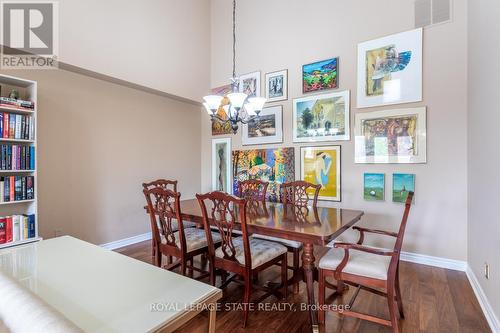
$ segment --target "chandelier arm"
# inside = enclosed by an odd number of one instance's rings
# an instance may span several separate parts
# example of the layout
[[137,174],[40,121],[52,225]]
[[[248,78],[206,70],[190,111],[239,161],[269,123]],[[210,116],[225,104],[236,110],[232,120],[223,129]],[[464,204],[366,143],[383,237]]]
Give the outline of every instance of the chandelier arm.
[[227,123],[231,122],[231,120],[229,118],[225,119],[217,115],[213,115],[211,116],[212,120],[215,119],[219,120],[220,122]]

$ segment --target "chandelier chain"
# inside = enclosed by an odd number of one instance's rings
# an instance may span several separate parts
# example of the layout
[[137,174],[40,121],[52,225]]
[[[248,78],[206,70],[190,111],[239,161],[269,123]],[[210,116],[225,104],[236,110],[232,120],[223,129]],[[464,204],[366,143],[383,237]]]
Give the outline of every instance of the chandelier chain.
[[232,75],[233,79],[236,78],[236,72],[235,68],[236,64],[236,0],[233,0],[233,66],[232,71],[233,71]]

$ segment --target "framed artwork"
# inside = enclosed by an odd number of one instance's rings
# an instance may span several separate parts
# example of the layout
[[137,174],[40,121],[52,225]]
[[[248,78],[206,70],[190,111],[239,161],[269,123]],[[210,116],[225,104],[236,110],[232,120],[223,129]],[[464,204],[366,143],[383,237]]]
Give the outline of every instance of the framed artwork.
[[257,179],[269,182],[267,193],[267,200],[273,202],[279,202],[280,184],[295,180],[295,159],[294,148],[276,148],[272,149],[261,149],[233,151],[232,155],[233,159],[233,193],[238,194],[238,185],[240,181],[251,179]]
[[324,60],[308,64],[302,66],[302,71],[303,93],[305,93],[323,90],[332,89],[338,88],[338,67],[339,57]]
[[396,34],[358,44],[358,74],[357,107],[359,108],[422,101],[422,28],[410,31]]
[[260,97],[261,91],[261,72],[259,71],[254,72],[242,75],[239,78],[239,91],[244,93],[248,95],[248,97]]
[[363,113],[357,113],[355,120],[355,163],[426,163],[426,107],[418,107],[420,108],[396,109],[392,110]]
[[364,199],[368,201],[385,201],[385,174],[375,173],[364,173]]
[[287,100],[288,98],[288,70],[284,70],[278,71],[265,74],[265,96],[268,102],[273,102]]
[[230,194],[232,193],[231,174],[231,138],[221,138],[219,139],[212,139],[212,190],[222,191]]
[[350,140],[350,94],[347,89],[346,91],[317,95],[294,99],[293,104],[293,142],[310,142],[333,141]]
[[405,203],[409,191],[415,191],[415,174],[404,174],[394,173],[393,176],[393,192],[392,196],[393,198],[393,202],[401,203]]
[[275,143],[282,143],[283,141],[282,107],[281,104],[280,106],[276,106],[265,108],[261,111],[259,119],[252,119],[249,123],[242,126],[242,145],[253,145]]
[[[341,146],[320,146],[318,147],[301,147],[301,179],[310,183],[323,185],[320,190],[318,200],[341,201]],[[310,189],[310,195],[314,194],[314,190]]]
[[[225,123],[215,118],[214,118],[211,124],[212,135],[225,135],[233,133],[230,123]],[[225,96],[232,91],[232,87],[229,83],[228,85],[226,85],[211,89],[211,94],[221,96]],[[228,119],[226,114],[221,106],[217,111],[217,114],[224,119]],[[224,101],[222,101],[221,105],[228,104],[229,102],[226,96]]]

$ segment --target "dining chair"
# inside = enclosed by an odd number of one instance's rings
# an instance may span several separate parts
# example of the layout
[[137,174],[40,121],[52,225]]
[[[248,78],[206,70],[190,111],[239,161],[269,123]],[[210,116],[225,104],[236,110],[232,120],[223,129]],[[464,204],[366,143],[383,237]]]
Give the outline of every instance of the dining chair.
[[[188,276],[192,278],[194,270],[202,274],[198,279],[208,276],[208,272],[194,266],[193,263],[193,258],[198,255],[208,254],[208,247],[205,229],[191,228],[184,228],[181,216],[180,203],[180,193],[160,187],[151,187],[153,188],[143,190],[147,202],[151,223],[152,233],[156,251],[155,256],[155,265],[162,268],[162,255],[178,258],[176,262],[170,263],[164,268],[172,270],[180,266],[181,275],[186,275],[186,269],[188,269]],[[220,235],[213,233],[211,239],[213,244],[222,242]],[[178,224],[178,230],[174,229],[174,222]]]
[[267,190],[269,183],[267,182],[255,179],[250,179],[248,180],[240,181],[238,184],[238,196],[247,200],[247,201],[266,202],[266,196]]
[[[325,292],[328,278],[334,278],[337,282],[337,292],[341,294],[345,284],[351,285],[357,288],[348,304],[348,309],[332,307],[332,311],[340,312],[344,315],[366,320],[391,327],[393,332],[400,332],[396,311],[398,307],[400,318],[404,318],[404,313],[399,281],[399,261],[403,240],[414,192],[409,192],[405,204],[405,208],[398,233],[392,232],[362,228],[357,228],[361,235],[357,244],[351,243],[336,243],[333,249],[329,250],[319,261],[319,323],[325,323]],[[352,307],[358,294],[361,289],[387,298],[389,308],[390,320],[358,312],[353,311]],[[395,244],[392,250],[382,249],[363,245],[365,233],[372,233],[386,236],[396,239]]]
[[[173,192],[177,192],[177,187],[178,181],[176,180],[158,179],[144,184],[142,184],[144,190],[146,190],[159,187],[159,188],[168,189],[172,190]],[[184,222],[183,226],[186,228],[196,227],[196,224],[191,222]],[[155,258],[156,254],[156,245],[152,238],[152,257]],[[173,230],[176,231],[178,230],[178,225],[176,221],[173,221],[172,226]],[[167,259],[169,264],[171,263],[171,259],[168,255]]]
[[[219,288],[223,289],[231,282],[240,282],[236,277],[242,277],[244,286],[243,307],[244,308],[243,327],[247,325],[251,291],[255,289],[266,292],[265,297],[260,297],[260,301],[271,294],[287,298],[287,248],[280,244],[259,239],[250,238],[247,229],[246,210],[247,200],[217,191],[196,195],[200,206],[208,241],[208,245],[210,272],[210,283],[215,286],[215,276],[216,270],[225,274],[229,272],[233,274],[223,281]],[[259,286],[253,283],[253,277],[256,273],[268,268],[281,262],[281,272],[282,294],[277,294],[275,289]],[[222,238],[221,246],[216,249],[213,237],[213,233],[209,232],[211,223],[217,227]],[[242,237],[233,237],[234,228],[240,226],[242,233]]]

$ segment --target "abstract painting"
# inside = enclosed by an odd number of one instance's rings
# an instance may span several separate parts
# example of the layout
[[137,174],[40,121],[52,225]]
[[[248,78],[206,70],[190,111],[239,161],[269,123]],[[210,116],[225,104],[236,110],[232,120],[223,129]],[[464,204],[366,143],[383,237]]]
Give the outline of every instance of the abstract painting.
[[355,137],[355,163],[426,163],[426,107],[419,108],[399,109],[356,114]]
[[239,91],[248,95],[248,97],[260,97],[261,91],[260,81],[261,79],[261,71],[250,73],[243,75],[239,76]]
[[385,174],[373,173],[364,173],[364,199],[368,201],[384,201],[385,195]]
[[242,129],[242,145],[251,145],[275,143],[279,143],[283,142],[282,110],[282,105],[265,108],[261,111],[260,116],[251,120],[248,124],[243,124]]
[[302,98],[294,99],[293,104],[293,142],[300,142],[335,141],[342,140],[350,140],[350,124],[349,120],[350,100],[350,95],[348,90],[346,91],[310,96]]
[[302,66],[303,93],[338,88],[338,58],[332,58],[325,60],[316,62],[308,64]]
[[288,70],[283,70],[270,73],[266,73],[265,78],[266,92],[265,96],[268,102],[273,102],[287,100],[288,98]]
[[358,108],[392,104],[415,102],[422,100],[422,28],[358,44]]
[[[318,199],[332,201],[341,201],[341,146],[321,146],[319,147],[301,147],[301,179],[313,184],[319,184],[322,186],[320,190]],[[310,195],[314,195],[314,189],[308,190]]]
[[[225,123],[215,118],[214,118],[211,124],[212,135],[221,135],[232,134],[232,130],[229,123]],[[211,89],[211,94],[215,95],[224,96],[231,92],[232,88],[230,84]],[[222,105],[228,104],[229,100],[225,97],[222,102],[220,107],[217,111],[217,115],[223,119],[227,119],[226,113],[223,111]]]
[[233,192],[237,195],[239,182],[250,179],[256,179],[265,181],[270,183],[267,190],[267,201],[279,202],[280,184],[295,180],[295,159],[294,148],[275,148],[273,149],[263,149],[249,150],[233,151]]
[[212,139],[212,190],[222,191],[228,193],[232,193],[231,174],[231,138],[222,138],[220,139]]
[[405,203],[409,191],[415,191],[415,174],[393,174],[393,202]]

